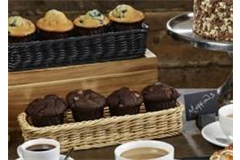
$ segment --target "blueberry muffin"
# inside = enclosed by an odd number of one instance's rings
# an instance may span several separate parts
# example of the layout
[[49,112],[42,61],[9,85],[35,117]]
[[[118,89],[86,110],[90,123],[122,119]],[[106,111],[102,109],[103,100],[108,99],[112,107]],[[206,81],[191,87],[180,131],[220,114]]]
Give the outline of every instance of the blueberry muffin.
[[114,9],[110,12],[108,16],[112,23],[114,30],[118,31],[125,30],[140,28],[142,27],[142,24],[145,18],[145,16],[142,12],[138,10],[133,8],[132,6],[124,4],[120,4],[122,5],[119,5]]
[[109,30],[109,26],[110,20],[106,17],[100,12],[98,10],[94,9],[95,10],[88,11],[85,15],[81,15],[74,20],[75,29],[76,33],[77,36],[90,35],[100,34],[108,31]]
[[39,19],[36,24],[39,30],[39,35],[41,40],[56,39],[63,38],[67,38],[72,36],[73,32],[74,26],[72,21],[68,19],[64,13],[54,9],[52,10],[47,11],[44,17]]
[[27,42],[35,40],[36,36],[36,28],[34,24],[31,21],[20,16],[12,16],[8,18],[8,42],[11,43],[23,42]]

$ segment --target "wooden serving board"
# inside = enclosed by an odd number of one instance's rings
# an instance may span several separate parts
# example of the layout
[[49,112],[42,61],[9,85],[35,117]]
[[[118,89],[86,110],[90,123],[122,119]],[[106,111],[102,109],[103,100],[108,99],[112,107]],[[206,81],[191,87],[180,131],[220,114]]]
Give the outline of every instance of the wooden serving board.
[[39,97],[49,94],[56,94],[60,96],[65,97],[67,93],[73,90],[78,89],[91,89],[102,94],[106,96],[110,94],[113,91],[121,87],[125,86],[140,91],[147,85],[156,82],[158,78],[157,69],[157,59],[155,55],[148,50],[147,50],[144,58],[135,59],[131,60],[126,60],[92,64],[80,65],[45,69],[35,70],[19,72],[9,72],[9,76],[8,80],[9,86],[8,85],[9,109],[9,129],[10,131],[18,129],[18,125],[17,118],[18,114],[25,110],[28,103]]

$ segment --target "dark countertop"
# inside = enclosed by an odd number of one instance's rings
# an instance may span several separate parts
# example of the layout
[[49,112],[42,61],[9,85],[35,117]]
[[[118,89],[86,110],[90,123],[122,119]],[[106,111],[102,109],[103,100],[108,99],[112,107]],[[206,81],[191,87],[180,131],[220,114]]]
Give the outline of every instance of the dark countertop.
[[[190,121],[188,122],[184,122],[184,125],[182,135],[176,136],[174,137],[161,139],[161,141],[163,141],[167,142],[171,144],[175,147],[175,157],[177,158],[190,157],[194,157],[210,155],[215,151],[221,149],[221,148],[213,145],[207,142],[207,141],[202,138],[200,131],[196,128],[195,123],[194,121]],[[114,150],[117,146],[113,146],[111,147],[106,147],[99,149],[92,149],[79,151],[75,151],[72,155],[72,157],[76,160],[113,160],[114,158]],[[11,139],[9,145],[9,153],[8,151],[9,160],[15,160],[17,157],[16,149],[19,144],[23,143],[23,140],[20,132],[12,132],[10,133]],[[180,89],[179,91],[183,94],[185,94],[191,92],[201,91],[203,89]],[[182,101],[182,97],[181,96],[180,101]]]

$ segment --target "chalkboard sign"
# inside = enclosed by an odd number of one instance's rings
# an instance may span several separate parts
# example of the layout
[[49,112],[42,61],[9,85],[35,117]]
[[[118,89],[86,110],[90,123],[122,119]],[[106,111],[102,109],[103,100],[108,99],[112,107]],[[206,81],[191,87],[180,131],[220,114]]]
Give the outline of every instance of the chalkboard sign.
[[213,90],[209,91],[200,92],[189,94],[184,95],[184,98],[186,110],[186,119],[189,120],[194,120],[200,115],[213,113],[217,113],[218,109],[219,109],[218,96],[217,92],[216,90]]

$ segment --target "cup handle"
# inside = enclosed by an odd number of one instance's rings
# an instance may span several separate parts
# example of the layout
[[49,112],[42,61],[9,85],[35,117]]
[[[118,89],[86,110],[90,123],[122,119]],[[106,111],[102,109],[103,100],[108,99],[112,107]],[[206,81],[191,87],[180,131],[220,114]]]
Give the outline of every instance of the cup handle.
[[233,134],[228,135],[227,137],[231,144],[232,142],[233,144]]
[[23,150],[22,146],[20,146],[17,148],[17,152],[20,159],[23,160]]

